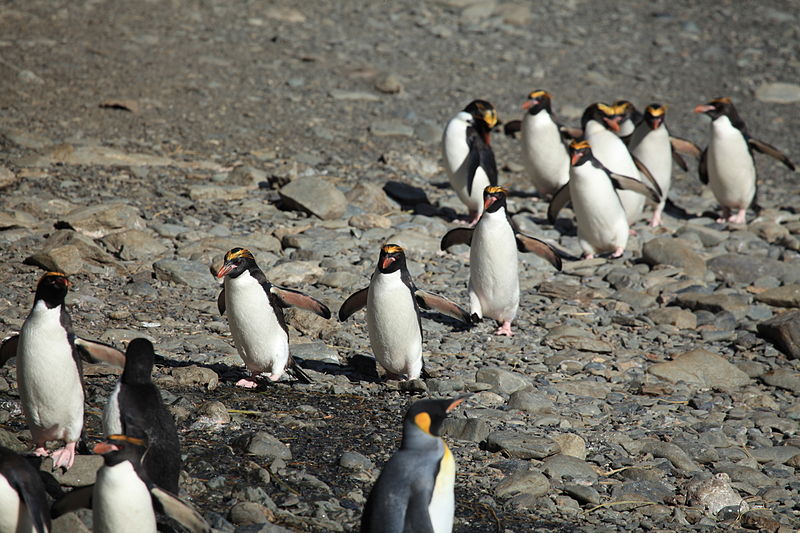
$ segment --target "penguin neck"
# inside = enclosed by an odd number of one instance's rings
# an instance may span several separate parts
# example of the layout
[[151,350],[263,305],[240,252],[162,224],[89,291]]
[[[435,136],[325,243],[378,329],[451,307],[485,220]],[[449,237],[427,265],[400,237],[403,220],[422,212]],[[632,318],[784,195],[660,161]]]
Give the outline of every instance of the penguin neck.
[[594,119],[590,119],[586,124],[584,128],[584,136],[594,135],[602,132],[609,131],[603,124]]
[[412,422],[407,424],[404,430],[401,445],[401,449],[408,450],[430,450],[445,449],[444,441],[439,437],[437,437],[423,431]]
[[721,115],[717,118],[711,122],[713,133],[721,135],[729,135],[733,133],[741,133],[741,131],[736,128],[727,115]]
[[152,363],[149,364],[144,361],[137,361],[126,367],[120,379],[121,382],[127,385],[138,385],[151,383]]

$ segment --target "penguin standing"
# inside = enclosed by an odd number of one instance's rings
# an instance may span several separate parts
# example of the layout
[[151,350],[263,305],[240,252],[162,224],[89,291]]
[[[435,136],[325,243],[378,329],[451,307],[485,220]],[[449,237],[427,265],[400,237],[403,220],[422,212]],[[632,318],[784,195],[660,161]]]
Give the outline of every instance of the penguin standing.
[[648,197],[655,202],[661,201],[658,193],[640,181],[632,178],[613,173],[594,157],[590,143],[586,141],[574,141],[569,148],[571,160],[570,180],[568,184],[558,191],[551,202],[548,211],[549,222],[554,223],[559,210],[571,200],[577,223],[578,239],[586,259],[592,259],[595,254],[610,252],[615,259],[623,254],[629,235],[629,228],[623,205],[615,189],[629,190]]
[[37,470],[30,465],[27,460],[7,448],[0,446],[0,532],[20,533],[25,532],[46,533],[50,531],[51,523],[45,488]]
[[756,193],[756,171],[752,150],[767,154],[780,161],[791,170],[795,170],[794,164],[778,149],[764,142],[751,137],[744,122],[740,117],[730,98],[724,97],[715,99],[704,105],[699,105],[693,110],[697,113],[706,113],[711,119],[711,138],[707,147],[701,154],[699,166],[700,179],[705,184],[709,184],[717,200],[723,209],[723,217],[717,221],[745,224],[747,207],[752,203]]
[[146,338],[136,338],[131,341],[126,352],[126,364],[122,374],[107,402],[103,418],[104,433],[106,437],[116,434],[123,434],[131,437],[146,439],[147,451],[142,461],[142,465],[151,480],[159,486],[175,494],[179,492],[179,477],[181,465],[180,446],[174,419],[165,406],[158,388],[152,383],[151,376],[155,356],[153,346]]
[[450,300],[417,288],[408,272],[404,250],[396,244],[385,244],[381,249],[377,266],[371,278],[370,285],[347,298],[340,308],[339,318],[342,322],[365,306],[370,344],[377,361],[389,374],[390,378],[418,379],[423,371],[422,343],[423,339],[420,312],[420,308],[433,309],[466,323],[470,323],[469,314]]
[[393,533],[416,532],[450,533],[453,527],[455,504],[454,488],[456,465],[451,451],[440,436],[444,419],[467,397],[460,397],[455,399],[418,401],[411,405],[404,418],[402,442],[399,449],[386,464],[368,496],[362,517],[360,533]]
[[544,242],[519,232],[507,215],[506,190],[501,187],[489,186],[484,191],[484,211],[474,229],[458,228],[451,230],[442,239],[440,249],[444,250],[455,244],[470,244],[470,275],[469,284],[470,312],[474,321],[486,316],[495,319],[499,326],[494,334],[512,336],[511,323],[517,312],[519,301],[518,251],[534,253],[547,260],[557,269],[561,271],[561,260],[554,249]]
[[530,179],[542,197],[549,197],[569,181],[569,170],[570,164],[568,155],[562,139],[561,127],[556,121],[551,109],[551,96],[547,91],[537,90],[530,93],[527,100],[521,105],[526,112],[520,126],[522,146],[523,162],[528,175]]
[[442,145],[444,165],[449,177],[451,185],[461,200],[469,209],[469,224],[474,226],[482,210],[482,190],[489,185],[498,185],[498,176],[495,158],[490,143],[490,132],[499,123],[496,111],[492,104],[483,100],[474,100],[447,123],[443,136]]
[[218,298],[219,314],[227,314],[234,343],[252,377],[239,380],[235,385],[250,388],[257,387],[257,377],[265,371],[271,381],[279,381],[288,365],[298,378],[310,383],[309,378],[295,365],[289,354],[288,330],[282,309],[293,306],[310,311],[327,319],[331,317],[330,310],[321,302],[299,291],[279,287],[270,283],[258,266],[251,252],[241,248],[235,248],[226,253],[223,265],[216,274],[217,279],[224,279],[224,287]]
[[615,132],[619,137],[624,139],[632,135],[635,129],[641,122],[643,118],[643,114],[635,107],[633,103],[627,100],[617,100],[612,106],[614,110],[618,128]]
[[672,174],[673,149],[665,122],[666,106],[654,102],[646,108],[643,118],[634,131],[629,141],[629,149],[652,173],[661,190],[662,198],[655,209],[650,224],[653,228],[661,225],[661,218],[671,184]]

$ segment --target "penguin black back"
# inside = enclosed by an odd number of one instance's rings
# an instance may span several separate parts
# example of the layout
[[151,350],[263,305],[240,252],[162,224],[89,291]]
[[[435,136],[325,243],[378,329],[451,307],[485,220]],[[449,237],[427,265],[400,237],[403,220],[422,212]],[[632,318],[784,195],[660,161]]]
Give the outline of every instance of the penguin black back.
[[[36,469],[31,466],[26,459],[7,448],[0,446],[0,476],[5,478],[6,482],[18,493],[20,501],[24,503],[28,511],[33,529],[36,533],[46,533],[50,531],[51,523],[48,504],[44,485]],[[7,513],[8,511],[0,508],[0,512]]]

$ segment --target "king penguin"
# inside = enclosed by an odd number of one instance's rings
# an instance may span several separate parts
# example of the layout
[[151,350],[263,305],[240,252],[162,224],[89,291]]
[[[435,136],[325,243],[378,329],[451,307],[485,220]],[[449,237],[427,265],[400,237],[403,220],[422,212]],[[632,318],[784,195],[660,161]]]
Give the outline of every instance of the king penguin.
[[142,460],[142,465],[151,480],[159,486],[175,494],[179,492],[179,477],[181,465],[180,444],[174,419],[165,406],[158,388],[153,383],[151,377],[155,354],[152,342],[143,338],[136,338],[131,341],[127,348],[125,368],[106,404],[103,419],[104,433],[106,437],[116,434],[123,434],[131,437],[147,439],[147,451]]
[[44,485],[37,470],[30,465],[27,460],[14,452],[0,445],[0,532],[7,533],[48,533],[51,527],[51,523],[48,504]]
[[498,176],[495,158],[490,141],[491,130],[499,123],[494,105],[484,100],[474,100],[448,122],[443,135],[442,146],[444,165],[450,180],[451,185],[461,200],[469,209],[469,224],[474,226],[482,210],[482,190],[489,185],[498,185]]
[[441,437],[442,426],[447,414],[454,410],[466,397],[461,397],[454,399],[416,401],[408,410],[403,421],[403,435],[400,448],[385,465],[370,493],[363,512],[360,533],[450,533],[453,527],[455,504],[454,488],[456,467],[452,453]]
[[339,310],[339,318],[342,322],[365,306],[370,345],[377,361],[388,373],[390,378],[418,379],[423,371],[422,343],[423,339],[420,308],[433,309],[468,324],[471,318],[467,312],[451,301],[416,287],[407,268],[405,251],[397,244],[385,244],[381,249],[376,268],[372,275],[369,286],[356,292],[346,299]]
[[660,202],[659,194],[639,180],[613,173],[593,156],[589,141],[573,141],[569,148],[571,160],[570,181],[556,193],[548,208],[548,220],[554,224],[559,210],[571,201],[577,224],[578,239],[585,258],[590,260],[595,254],[611,252],[613,258],[619,257],[623,254],[629,235],[629,228],[624,209],[616,189],[629,190],[650,198],[654,202]]
[[288,330],[282,309],[292,306],[307,310],[327,319],[331,317],[330,309],[321,302],[299,291],[280,287],[269,282],[257,264],[251,251],[241,248],[233,248],[225,256],[224,263],[215,276],[219,279],[224,279],[224,287],[218,298],[219,314],[227,314],[236,349],[253,377],[240,379],[235,385],[248,388],[257,388],[257,377],[265,371],[271,381],[278,381],[288,367],[300,379],[310,383],[310,378],[290,359]]
[[717,221],[745,224],[747,207],[752,203],[756,193],[756,170],[752,151],[755,150],[772,156],[794,171],[795,167],[788,157],[774,147],[749,135],[746,125],[739,115],[730,98],[722,97],[713,100],[707,104],[695,107],[694,112],[707,114],[711,119],[711,138],[707,147],[701,154],[699,166],[699,175],[702,182],[709,185],[717,200],[723,209],[723,217]]
[[495,319],[499,326],[494,334],[512,336],[511,323],[517,313],[519,301],[518,251],[535,253],[549,262],[557,269],[561,271],[561,260],[556,251],[547,243],[519,232],[507,214],[506,191],[503,187],[489,186],[484,191],[484,211],[474,229],[458,228],[451,230],[442,238],[441,249],[445,250],[455,244],[470,244],[470,273],[469,284],[470,312],[475,322],[485,316]]

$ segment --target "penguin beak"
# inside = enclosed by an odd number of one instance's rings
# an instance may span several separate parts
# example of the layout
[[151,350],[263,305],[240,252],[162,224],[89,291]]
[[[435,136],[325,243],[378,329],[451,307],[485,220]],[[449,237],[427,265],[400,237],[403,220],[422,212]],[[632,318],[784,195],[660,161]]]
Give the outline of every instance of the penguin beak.
[[694,112],[697,113],[705,113],[711,111],[715,109],[713,105],[702,104],[704,105],[699,105],[694,108]]
[[537,104],[538,104],[538,100],[536,99],[530,99],[522,103],[522,109],[527,111],[528,110]]
[[381,263],[381,269],[385,270],[386,269],[394,262],[396,261],[396,258],[391,256],[386,256]]
[[663,121],[663,118],[662,118],[658,117],[660,118],[655,118],[653,119],[652,128],[654,130],[658,129],[661,125]]
[[582,152],[578,151],[576,151],[571,154],[571,166],[575,166],[580,159],[582,155]]
[[492,196],[488,196],[484,201],[484,210],[488,210],[489,206],[490,206],[496,201],[496,197]]
[[620,131],[620,122],[622,117],[605,117],[603,119],[610,128],[615,132]]
[[472,393],[468,393],[458,397],[447,407],[446,412],[449,413],[456,409],[460,404],[473,395]]
[[217,272],[216,277],[217,279],[221,279],[235,268],[233,264],[229,263],[225,263],[219,271]]
[[120,449],[117,446],[108,442],[102,442],[95,445],[93,449],[93,453],[101,455],[107,453],[114,451],[118,451]]

